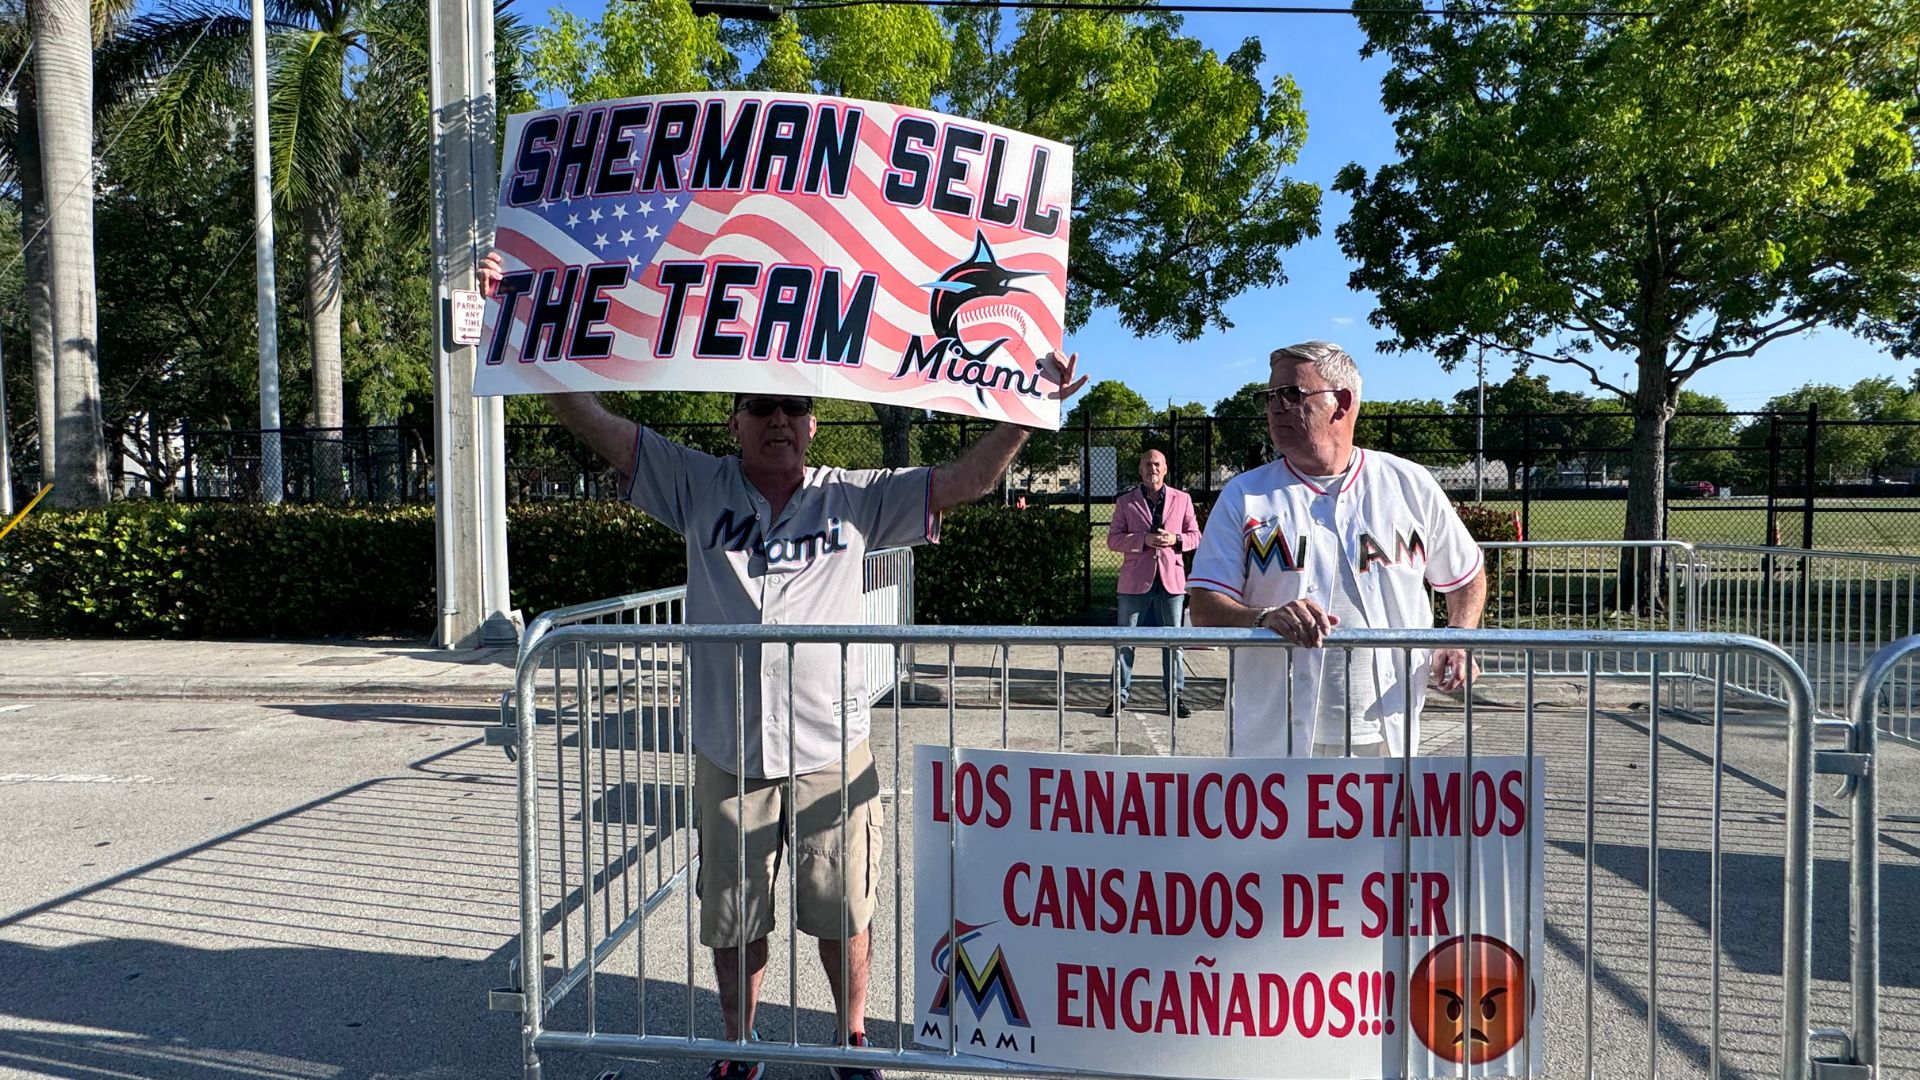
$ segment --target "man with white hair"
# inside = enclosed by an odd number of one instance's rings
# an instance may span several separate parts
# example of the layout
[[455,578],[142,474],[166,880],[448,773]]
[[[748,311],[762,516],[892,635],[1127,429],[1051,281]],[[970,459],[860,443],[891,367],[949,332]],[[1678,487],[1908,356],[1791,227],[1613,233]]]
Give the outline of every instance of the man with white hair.
[[1188,583],[1194,624],[1269,628],[1299,648],[1242,654],[1232,689],[1236,756],[1397,756],[1418,745],[1418,717],[1428,679],[1449,692],[1469,679],[1464,650],[1327,649],[1327,633],[1337,628],[1425,628],[1434,625],[1428,587],[1444,595],[1448,627],[1475,628],[1480,622],[1486,590],[1480,549],[1427,469],[1392,455],[1353,446],[1362,382],[1352,358],[1337,345],[1315,340],[1275,350],[1264,395],[1269,434],[1281,459],[1238,475],[1226,485],[1209,515]]

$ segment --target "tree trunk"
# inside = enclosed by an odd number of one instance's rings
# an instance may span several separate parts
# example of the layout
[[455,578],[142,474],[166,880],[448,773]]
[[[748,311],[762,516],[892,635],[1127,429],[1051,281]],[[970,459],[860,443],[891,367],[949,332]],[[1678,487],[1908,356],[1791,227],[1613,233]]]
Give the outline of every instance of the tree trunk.
[[[1631,404],[1633,423],[1625,537],[1629,541],[1653,541],[1663,539],[1666,494],[1665,467],[1667,425],[1673,413],[1677,389],[1669,390],[1664,350],[1641,354],[1636,394]],[[1621,564],[1620,605],[1623,610],[1650,614],[1657,610],[1665,593],[1659,571],[1663,565],[1652,549],[1623,550]]]
[[31,71],[23,71],[18,80],[16,107],[17,126],[15,151],[22,206],[21,229],[24,252],[23,290],[27,312],[29,347],[36,399],[36,415],[39,446],[40,484],[51,482],[55,474],[57,421],[56,382],[47,209],[40,151],[37,97]]
[[311,425],[319,429],[311,446],[316,496],[323,499],[339,499],[343,494],[340,428],[344,426],[342,341],[343,231],[339,202],[332,193],[324,194],[302,210],[307,265],[305,311],[310,330],[313,383]]
[[56,488],[51,497],[59,507],[103,506],[109,497],[99,389],[94,254],[92,27],[87,0],[36,0],[32,7],[43,172],[50,225],[48,237],[56,371]]
[[903,468],[911,465],[912,425],[918,411],[909,407],[873,404],[873,409],[880,423],[883,461],[883,466],[887,468]]

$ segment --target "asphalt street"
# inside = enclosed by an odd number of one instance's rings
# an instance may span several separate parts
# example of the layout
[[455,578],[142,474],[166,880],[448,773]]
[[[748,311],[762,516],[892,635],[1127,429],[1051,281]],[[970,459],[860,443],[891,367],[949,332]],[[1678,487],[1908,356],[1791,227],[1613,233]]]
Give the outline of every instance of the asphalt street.
[[[513,1015],[487,1011],[487,989],[505,984],[517,930],[513,766],[478,737],[496,711],[478,692],[459,700],[379,701],[365,688],[331,701],[14,697],[0,689],[0,813],[8,823],[0,888],[0,1076],[72,1078],[517,1078],[519,1035]],[[1642,686],[1605,686],[1593,729],[1593,925],[1587,933],[1587,723],[1579,685],[1544,680],[1536,687],[1535,746],[1548,757],[1547,968],[1549,1076],[1583,1075],[1590,1052],[1603,1075],[1645,1075],[1650,958],[1655,964],[1660,1075],[1706,1076],[1710,1064],[1712,728],[1669,715],[1650,733]],[[1734,710],[1723,725],[1720,986],[1723,1076],[1777,1076],[1783,743],[1778,715]],[[950,722],[960,743],[1160,755],[1176,744],[1164,714],[1094,715],[1106,695],[1097,658],[1071,656],[1065,708],[1059,709],[1048,655],[1014,658],[1004,712],[993,658],[961,656],[950,713],[945,682],[922,660],[924,700],[903,708],[897,735],[885,709],[874,740],[888,812],[905,825],[914,794],[893,777],[893,746],[946,741]],[[1920,834],[1920,751],[1891,746],[1883,762],[1884,1075],[1920,1073]],[[677,892],[646,923],[644,980],[636,941],[616,952],[595,980],[595,1020],[601,1031],[636,1031],[643,1002],[649,1033],[717,1033],[713,978],[702,955],[687,963],[683,896]],[[596,920],[648,890],[682,850],[677,815],[656,810],[675,791],[671,747],[646,745],[646,700],[614,732],[596,728],[587,749],[611,748],[631,773],[595,790],[594,827],[628,827],[642,858],[603,880]],[[1847,1007],[1846,803],[1824,776],[1815,833],[1815,1022],[1840,1023]],[[759,1032],[769,1040],[830,1041],[834,1023],[819,966],[801,942],[796,983],[783,935],[774,947]],[[895,989],[911,1010],[911,986],[894,975],[894,910],[911,910],[911,830],[884,855],[871,1025],[878,1043],[895,1042]],[[694,1078],[707,1062],[675,1058],[644,1062],[549,1053],[547,1077]],[[1219,752],[1222,660],[1195,656],[1194,719],[1179,728],[1180,753]],[[1474,714],[1476,754],[1519,749],[1525,733],[1516,684],[1490,685]],[[1648,939],[1646,776],[1650,745],[1661,747],[1658,938]],[[1457,703],[1435,704],[1422,751],[1458,752],[1463,729]],[[558,1030],[585,1023],[584,985],[551,1019]],[[579,750],[578,734],[546,727],[543,755]],[[545,951],[578,953],[583,912],[574,911],[566,945],[550,930]],[[821,1067],[773,1065],[770,1078],[823,1077]],[[549,904],[559,895],[557,859],[545,860]]]

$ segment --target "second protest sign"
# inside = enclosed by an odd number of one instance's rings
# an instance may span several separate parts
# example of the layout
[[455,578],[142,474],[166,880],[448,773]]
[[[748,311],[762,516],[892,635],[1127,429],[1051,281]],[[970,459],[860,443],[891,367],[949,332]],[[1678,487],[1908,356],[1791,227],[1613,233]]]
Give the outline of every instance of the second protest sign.
[[1538,967],[1543,951],[1543,761],[1533,758],[1415,758],[1409,783],[1395,759],[1167,759],[967,750],[951,768],[945,747],[918,747],[914,783],[914,983],[919,1044],[1012,1062],[1139,1076],[1310,1077],[1519,1076],[1544,1069]]

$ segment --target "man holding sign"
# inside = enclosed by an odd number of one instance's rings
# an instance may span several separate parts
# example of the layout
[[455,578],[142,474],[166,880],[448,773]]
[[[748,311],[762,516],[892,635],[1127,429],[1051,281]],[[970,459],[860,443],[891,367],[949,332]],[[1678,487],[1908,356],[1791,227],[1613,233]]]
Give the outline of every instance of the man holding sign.
[[1422,628],[1434,622],[1427,587],[1445,595],[1448,627],[1477,628],[1486,596],[1481,552],[1429,471],[1409,461],[1353,445],[1362,381],[1352,358],[1336,344],[1308,341],[1274,351],[1265,399],[1270,438],[1282,459],[1238,475],[1224,488],[1208,519],[1189,581],[1195,624],[1268,628],[1306,651],[1266,654],[1240,665],[1234,688],[1234,753],[1239,756],[1399,756],[1418,744],[1417,718],[1430,674],[1441,690],[1457,690],[1469,679],[1464,651],[1326,650],[1328,632],[1337,627]]
[[[735,646],[710,644],[690,646],[690,729],[698,757],[694,787],[703,856],[699,878],[702,943],[712,950],[727,1039],[750,1035],[773,926],[774,879],[790,817],[796,840],[796,926],[817,939],[847,1041],[863,1045],[870,944],[882,831],[863,664],[847,663],[832,645],[802,645],[790,650],[744,645],[737,654],[744,702],[736,701]],[[808,466],[807,451],[817,429],[811,397],[737,393],[728,426],[740,453],[720,458],[680,445],[603,407],[592,394],[554,394],[545,399],[562,423],[624,476],[627,501],[685,537],[688,569],[687,622],[730,624],[855,624],[861,622],[863,560],[868,550],[937,541],[940,514],[992,491],[1028,437],[1027,428],[1001,423],[947,465],[935,468],[852,470]],[[1042,366],[1064,401],[1088,381],[1074,376],[1077,358],[1052,354]],[[758,1080],[761,1062],[717,1061],[713,1080]],[[490,253],[480,273],[488,296],[496,294],[503,263]],[[848,794],[844,823],[839,808],[842,783]],[[744,725],[744,745],[737,745],[736,724]],[[747,982],[739,983],[743,947]]]

